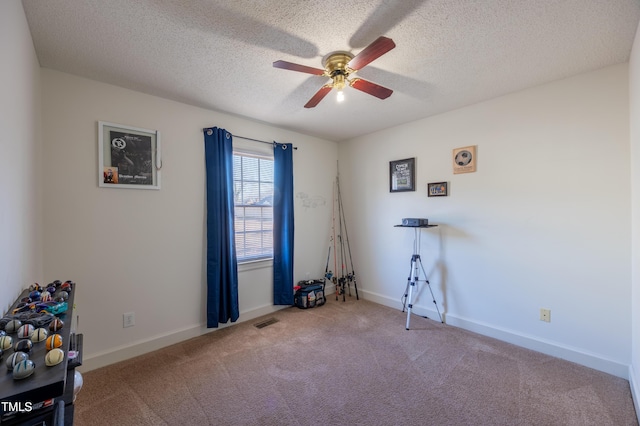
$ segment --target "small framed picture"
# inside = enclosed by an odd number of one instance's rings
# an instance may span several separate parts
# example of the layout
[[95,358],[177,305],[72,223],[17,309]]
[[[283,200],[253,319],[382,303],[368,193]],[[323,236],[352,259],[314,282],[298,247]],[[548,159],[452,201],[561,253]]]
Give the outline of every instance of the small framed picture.
[[415,157],[401,160],[390,161],[390,192],[415,191]]
[[448,183],[446,182],[436,182],[434,183],[428,183],[428,197],[447,196],[448,196]]
[[469,147],[458,148],[453,150],[453,170],[454,174],[466,173],[475,172],[476,170],[477,159],[476,156],[476,146],[467,146]]
[[99,187],[146,189],[160,189],[160,171],[161,167],[160,136],[160,131],[139,128],[100,121],[98,132],[99,154],[98,177]]

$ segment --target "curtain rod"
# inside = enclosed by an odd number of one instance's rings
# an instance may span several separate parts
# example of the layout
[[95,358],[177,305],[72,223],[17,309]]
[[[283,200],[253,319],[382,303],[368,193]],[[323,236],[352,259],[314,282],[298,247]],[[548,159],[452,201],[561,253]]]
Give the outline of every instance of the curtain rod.
[[[265,141],[247,137],[236,135],[231,133],[233,137],[234,137],[246,140],[272,145],[277,142],[274,141],[272,142]],[[293,146],[293,149],[295,150],[299,149],[295,146]],[[208,129],[204,128],[203,127],[203,132]]]

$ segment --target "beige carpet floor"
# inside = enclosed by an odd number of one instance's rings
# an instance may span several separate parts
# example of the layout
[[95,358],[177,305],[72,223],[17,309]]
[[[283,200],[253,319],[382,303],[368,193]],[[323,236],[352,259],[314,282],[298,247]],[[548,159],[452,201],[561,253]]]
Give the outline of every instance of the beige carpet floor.
[[[406,313],[363,300],[334,301],[330,299],[326,305],[308,310],[288,308],[263,318],[225,328],[149,354],[85,373],[83,387],[76,400],[75,425],[475,425],[630,425],[638,425],[628,381],[611,375],[417,316],[411,318],[411,330],[405,330]],[[270,318],[278,321],[261,329],[254,325]]]

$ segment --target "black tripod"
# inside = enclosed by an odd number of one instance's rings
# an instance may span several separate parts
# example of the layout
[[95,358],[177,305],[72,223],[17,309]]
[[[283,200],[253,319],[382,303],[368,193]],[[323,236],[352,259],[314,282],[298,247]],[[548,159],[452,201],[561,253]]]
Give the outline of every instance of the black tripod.
[[[419,269],[421,269],[425,277],[424,282],[429,289],[441,323],[444,323],[438,307],[425,271],[418,252],[419,243],[418,242],[418,227],[414,227],[414,231],[416,236],[414,242],[414,252],[411,259],[411,269],[407,284],[403,298],[403,313],[406,307],[407,311],[406,330],[409,330],[410,324],[411,309],[413,308],[413,295],[414,289],[419,281]],[[430,225],[428,226],[421,226],[424,227],[431,227],[437,225]]]

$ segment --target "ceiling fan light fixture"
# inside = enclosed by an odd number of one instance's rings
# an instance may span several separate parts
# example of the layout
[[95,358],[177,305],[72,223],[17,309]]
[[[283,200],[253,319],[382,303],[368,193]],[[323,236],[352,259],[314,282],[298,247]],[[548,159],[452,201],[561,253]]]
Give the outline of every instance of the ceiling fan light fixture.
[[338,91],[342,91],[344,88],[346,84],[346,79],[344,74],[338,73],[332,76],[333,83],[333,88],[334,88]]
[[334,70],[332,77],[333,83],[332,81],[332,86],[337,92],[337,102],[344,102],[344,94],[343,90],[347,83],[346,76],[342,70]]

